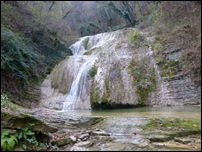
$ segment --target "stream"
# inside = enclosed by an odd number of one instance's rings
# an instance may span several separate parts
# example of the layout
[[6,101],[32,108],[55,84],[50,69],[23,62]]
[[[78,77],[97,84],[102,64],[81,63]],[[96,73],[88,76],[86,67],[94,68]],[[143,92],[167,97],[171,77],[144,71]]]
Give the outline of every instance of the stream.
[[[105,132],[111,136],[104,138],[99,138],[94,140],[95,145],[99,147],[98,151],[109,151],[114,150],[123,151],[128,150],[132,151],[141,150],[161,150],[165,151],[170,150],[201,150],[200,142],[201,144],[201,135],[192,135],[188,137],[190,141],[188,144],[179,143],[172,140],[167,141],[163,142],[150,142],[149,138],[153,134],[158,136],[158,132],[164,132],[160,130],[150,132],[144,131],[144,127],[150,120],[154,118],[164,119],[168,119],[178,118],[188,120],[195,120],[201,123],[201,106],[196,106],[189,105],[185,106],[181,106],[149,107],[141,107],[126,109],[102,110],[79,110],[59,111],[55,111],[45,110],[39,114],[38,112],[37,117],[41,118],[50,125],[54,126],[62,130],[70,130],[75,133],[79,133],[83,134],[89,130],[100,130]],[[98,119],[103,117],[103,120],[99,122],[94,126],[93,125],[91,119]],[[72,148],[72,146],[64,150],[75,150],[75,146]],[[82,149],[85,150],[96,150],[94,149]]]

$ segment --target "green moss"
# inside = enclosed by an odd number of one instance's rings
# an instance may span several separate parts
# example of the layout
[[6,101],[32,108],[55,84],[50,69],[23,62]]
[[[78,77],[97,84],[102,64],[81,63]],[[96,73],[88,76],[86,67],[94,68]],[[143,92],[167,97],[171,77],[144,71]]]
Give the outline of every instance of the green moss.
[[125,108],[129,108],[134,107],[134,105],[124,104],[118,103],[111,101],[110,94],[111,92],[109,86],[109,81],[106,77],[105,80],[105,82],[104,93],[102,97],[100,97],[98,92],[99,92],[96,87],[94,78],[93,78],[91,83],[90,94],[90,98],[91,108],[94,109],[108,109]]
[[92,50],[90,50],[86,52],[82,55],[91,55],[92,54]]
[[155,41],[151,42],[152,50],[155,52],[161,51],[163,49],[163,45],[161,40],[160,37],[161,36],[156,36]]
[[102,101],[108,101],[110,97],[111,91],[109,85],[109,81],[107,77],[105,77],[104,84],[105,84],[104,87],[104,93],[103,94]]
[[165,119],[157,118],[153,118],[155,119],[152,119],[147,123],[146,128],[147,129],[153,130],[156,129],[167,131],[171,129],[173,131],[181,131],[179,132],[186,131],[200,131],[201,129],[200,122],[195,121],[197,120],[189,119],[184,120],[186,119],[172,118],[167,119],[163,118]]
[[94,76],[91,83],[90,94],[90,99],[91,107],[92,109],[96,109],[96,108],[98,104],[98,102],[100,99],[99,95],[95,87],[95,83]]
[[153,67],[149,68],[148,68],[150,63],[148,62],[149,58],[144,58],[144,59],[138,62],[133,59],[131,61],[128,66],[128,72],[132,77],[131,76],[134,85],[136,88],[136,92],[138,96],[138,103],[141,105],[146,105],[147,103],[147,98],[148,98],[150,93],[154,91],[156,91],[156,81],[155,70]]
[[144,45],[146,44],[146,41],[144,37],[142,36],[141,35],[137,30],[131,30],[129,34],[128,35],[128,43],[130,44],[132,44],[141,45],[139,46]]
[[129,44],[133,44],[137,43],[137,42],[140,38],[141,37],[140,34],[141,33],[139,33],[135,30],[131,30],[131,31],[128,36],[128,40]]
[[89,74],[92,79],[97,73],[97,68],[98,67],[94,66],[89,70]]
[[157,62],[157,64],[160,68],[161,70],[161,77],[171,77],[175,75],[180,71],[182,70],[182,66],[178,60],[174,60],[166,58],[163,58],[163,59]]
[[89,37],[87,37],[84,41],[84,47],[86,51],[88,48]]
[[[180,60],[175,60],[167,58],[166,58],[165,54],[162,53],[165,51],[163,51],[165,48],[163,43],[161,39],[160,40],[160,36],[156,36],[155,41],[150,45],[152,45],[152,49],[154,52],[156,59],[156,64],[160,67],[161,73],[160,72],[161,77],[167,77],[169,78],[175,75],[179,72],[182,71],[182,64],[178,61]],[[178,49],[176,49],[172,51],[172,53],[175,52],[181,51]]]

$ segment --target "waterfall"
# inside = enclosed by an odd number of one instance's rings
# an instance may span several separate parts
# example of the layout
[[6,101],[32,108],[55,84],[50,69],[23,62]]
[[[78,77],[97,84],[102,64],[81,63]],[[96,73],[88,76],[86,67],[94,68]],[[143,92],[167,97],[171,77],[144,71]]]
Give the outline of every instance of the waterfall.
[[[79,59],[80,60],[79,63],[82,59],[82,63],[76,76],[72,83],[70,90],[63,104],[63,108],[62,111],[71,110],[82,109],[86,109],[88,106],[90,110],[90,101],[82,101],[81,98],[82,93],[83,89],[81,88],[85,88],[86,83],[88,74],[88,72],[94,63],[97,58],[97,57],[92,55],[90,56],[81,55],[85,52],[84,51],[83,42],[86,37],[83,37],[78,41],[69,47],[72,50],[75,60]],[[84,61],[86,62],[83,62]]]
[[75,79],[72,84],[70,91],[66,99],[65,100],[63,107],[63,111],[68,110],[74,110],[80,107],[76,107],[80,104],[78,103],[77,104],[77,99],[78,101],[78,102],[81,101],[77,98],[79,98],[81,93],[80,90],[79,84],[84,82],[81,81],[85,81],[90,67],[92,66],[93,62],[93,60],[89,60],[84,63],[83,64],[80,68],[78,73]]

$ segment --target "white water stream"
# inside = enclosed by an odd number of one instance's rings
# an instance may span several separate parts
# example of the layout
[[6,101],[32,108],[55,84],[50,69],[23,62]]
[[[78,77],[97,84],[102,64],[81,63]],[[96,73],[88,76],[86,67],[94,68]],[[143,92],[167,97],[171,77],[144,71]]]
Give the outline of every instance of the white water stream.
[[[63,105],[63,111],[68,110],[74,110],[80,107],[77,106],[81,104],[78,103],[76,102],[81,102],[79,98],[81,94],[80,90],[79,89],[79,84],[82,83],[81,81],[85,81],[87,77],[88,72],[90,68],[93,64],[95,60],[93,59],[89,59],[85,62],[84,62],[80,68],[78,73],[75,79],[72,84],[70,91]],[[84,83],[86,82],[82,82]]]
[[[77,58],[82,59],[82,63],[76,76],[73,81],[69,93],[68,91],[68,95],[63,104],[63,108],[62,111],[72,110],[81,109],[86,109],[88,106],[90,110],[90,103],[86,103],[90,101],[82,101],[81,99],[82,91],[83,89],[81,88],[86,86],[85,85],[87,80],[88,72],[93,65],[95,61],[98,58],[95,56],[88,56],[82,55],[84,50],[85,49],[80,47],[82,47],[83,40],[86,38],[84,37],[81,38],[81,39],[69,47],[72,50],[74,58],[76,59]],[[82,86],[79,85],[82,84]],[[84,61],[86,62],[83,62]]]

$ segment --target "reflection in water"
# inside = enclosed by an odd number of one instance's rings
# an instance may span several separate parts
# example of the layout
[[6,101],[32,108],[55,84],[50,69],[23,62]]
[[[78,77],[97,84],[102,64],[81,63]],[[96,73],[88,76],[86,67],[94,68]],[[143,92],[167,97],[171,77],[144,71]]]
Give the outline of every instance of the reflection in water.
[[186,118],[201,119],[201,106],[194,106],[189,105],[185,106],[173,106],[155,107],[141,107],[126,109],[121,109],[103,110],[81,110],[67,111],[61,114],[68,115],[87,116],[93,116],[112,117],[167,117]]

